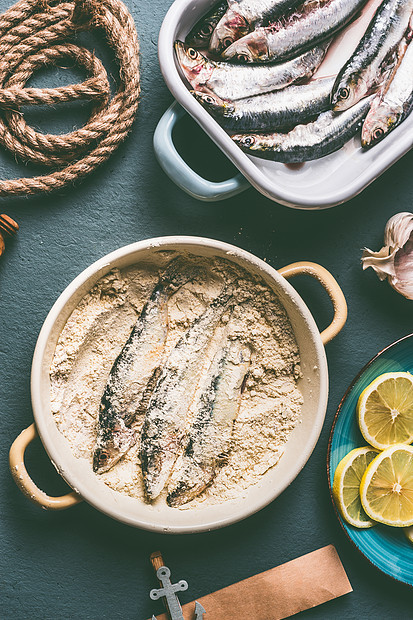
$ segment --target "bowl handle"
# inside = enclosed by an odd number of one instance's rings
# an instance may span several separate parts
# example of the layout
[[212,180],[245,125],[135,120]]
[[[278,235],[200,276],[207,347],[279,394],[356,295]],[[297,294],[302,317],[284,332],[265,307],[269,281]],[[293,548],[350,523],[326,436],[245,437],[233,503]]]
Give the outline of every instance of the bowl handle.
[[250,185],[243,175],[239,173],[232,178],[221,182],[212,182],[201,177],[184,161],[177,151],[172,139],[172,133],[175,125],[185,114],[184,109],[175,101],[166,111],[160,120],[155,130],[153,140],[154,151],[159,163],[167,175],[183,190],[190,195],[202,201],[217,201],[229,198],[247,189]]
[[27,447],[38,435],[35,425],[34,423],[20,433],[11,446],[9,454],[9,463],[11,472],[15,482],[19,488],[30,500],[46,509],[55,510],[60,510],[68,508],[82,501],[82,499],[75,491],[59,497],[51,497],[37,487],[27,472],[24,462],[24,454]]
[[347,318],[347,304],[343,293],[339,285],[330,272],[320,265],[311,262],[304,261],[291,264],[278,270],[281,275],[287,279],[294,276],[305,274],[317,279],[327,292],[332,302],[334,310],[334,316],[330,325],[320,334],[323,344],[325,344],[333,339],[342,330]]

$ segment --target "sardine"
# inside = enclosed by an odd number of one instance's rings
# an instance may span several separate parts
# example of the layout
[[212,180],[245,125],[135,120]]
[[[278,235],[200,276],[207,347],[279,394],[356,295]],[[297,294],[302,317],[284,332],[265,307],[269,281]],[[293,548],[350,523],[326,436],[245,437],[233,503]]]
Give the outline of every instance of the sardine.
[[377,94],[373,101],[369,112],[364,122],[362,129],[361,143],[363,147],[367,148],[372,146],[381,140],[404,120],[411,112],[413,108],[413,44],[410,43],[396,71],[392,80],[388,83],[384,89]]
[[198,383],[209,344],[224,314],[229,308],[233,295],[229,285],[207,308],[182,336],[164,364],[159,378],[148,405],[141,435],[140,456],[145,488],[148,499],[153,500],[161,493],[168,479],[177,458],[182,449],[190,414],[190,408]]
[[239,409],[243,384],[250,363],[251,349],[237,340],[229,342],[227,346],[218,350],[204,379],[193,423],[187,435],[185,451],[177,460],[168,489],[167,504],[174,507],[187,503],[201,493],[213,480],[219,468],[230,452],[233,427]]
[[312,81],[308,84],[304,85],[291,86],[282,90],[232,102],[227,102],[212,94],[193,91],[193,95],[226,130],[247,131],[269,131],[285,127],[291,128],[300,123],[306,122],[316,117],[322,112],[330,109],[330,101],[331,89],[335,79],[328,77]]
[[291,10],[303,0],[228,0],[228,7],[226,12],[218,23],[211,37],[209,48],[211,52],[220,53],[238,39],[244,36],[257,27],[267,25],[286,11]]
[[281,89],[303,78],[311,76],[321,64],[327,49],[328,43],[323,44],[284,64],[264,66],[241,66],[223,62],[215,62],[207,58],[198,51],[179,41],[175,41],[175,48],[179,64],[186,78],[194,90],[215,94],[222,99],[232,101]]
[[191,30],[185,39],[185,42],[189,45],[196,48],[204,48],[208,47],[211,36],[215,28],[222,17],[228,9],[228,2],[225,0],[213,6],[213,8],[200,19]]
[[99,474],[107,471],[136,443],[138,436],[131,426],[144,411],[145,396],[156,376],[156,371],[161,359],[167,335],[168,317],[168,299],[195,275],[187,265],[183,271],[182,259],[178,258],[169,262],[135,324],[127,342],[113,365],[100,403],[97,435],[93,458],[93,470]]
[[380,85],[387,80],[396,64],[400,54],[400,42],[409,32],[409,24],[413,10],[413,0],[384,0],[377,10],[370,24],[355,51],[339,72],[332,91],[332,106],[335,111],[348,109],[363,97],[374,92]]
[[303,125],[298,125],[291,132],[284,134],[280,133],[264,134],[242,134],[231,136],[234,141],[248,154],[285,163],[298,163],[323,157],[339,149],[356,133],[367,113],[373,96],[364,99],[348,110],[338,114],[328,111],[321,114],[316,121]]
[[366,0],[308,0],[294,12],[285,18],[266,27],[260,27],[230,45],[222,54],[223,59],[247,63],[279,62],[290,59],[319,44],[333,35],[346,25],[368,1]]

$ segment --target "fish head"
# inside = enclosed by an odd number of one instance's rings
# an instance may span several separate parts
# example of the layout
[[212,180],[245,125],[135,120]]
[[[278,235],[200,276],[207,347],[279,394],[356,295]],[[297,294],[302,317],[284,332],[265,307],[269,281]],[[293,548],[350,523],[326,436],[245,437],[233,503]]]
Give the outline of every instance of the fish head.
[[222,57],[226,60],[230,60],[234,62],[249,63],[266,62],[269,57],[268,43],[266,37],[260,32],[257,30],[239,40],[230,45],[222,54]]
[[208,19],[204,20],[189,33],[185,40],[187,44],[193,47],[200,48],[204,48],[208,47],[209,41],[217,23],[215,15],[213,15]]
[[388,133],[394,129],[401,121],[402,117],[402,110],[391,109],[388,107],[377,104],[374,108],[372,107],[363,124],[361,139],[361,144],[363,148],[368,148],[373,146],[386,137]]
[[237,134],[231,136],[232,140],[243,150],[252,155],[256,152],[265,157],[265,153],[270,151],[273,152],[275,147],[273,134],[257,134],[249,133],[247,134]]
[[332,90],[332,95],[331,100],[333,111],[343,111],[350,108],[368,94],[368,89],[366,84],[362,77],[358,74],[354,73],[349,76],[346,75],[338,76]]
[[209,45],[209,50],[217,54],[221,54],[226,49],[235,41],[248,34],[250,28],[248,22],[239,13],[229,8],[216,26],[212,34]]
[[191,84],[194,89],[206,83],[211,75],[214,67],[208,59],[196,49],[180,41],[175,41],[174,46],[179,65],[189,83]]
[[213,93],[207,93],[199,91],[190,91],[193,95],[202,106],[211,114],[216,117],[220,117],[224,116],[225,111],[229,109],[233,109],[232,104],[222,99]]
[[93,471],[98,474],[103,473],[111,469],[122,457],[137,441],[137,436],[136,432],[122,424],[114,426],[116,427],[107,431],[97,444],[93,456]]
[[93,459],[93,471],[96,473],[103,473],[107,471],[114,465],[116,461],[111,455],[110,450],[102,447],[97,447],[94,452]]

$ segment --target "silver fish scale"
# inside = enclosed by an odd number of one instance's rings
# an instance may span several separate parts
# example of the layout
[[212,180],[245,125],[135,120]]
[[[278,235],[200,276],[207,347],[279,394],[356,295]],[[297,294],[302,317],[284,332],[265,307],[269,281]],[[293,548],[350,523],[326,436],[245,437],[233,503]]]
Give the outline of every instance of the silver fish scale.
[[[290,19],[266,27],[262,27],[236,41],[225,50],[222,58],[229,59],[241,55],[249,58],[248,62],[279,62],[291,58],[330,37],[347,24],[362,7],[366,4],[367,0],[307,0]],[[255,51],[258,46],[260,53]]]
[[393,78],[384,90],[380,91],[375,98],[363,125],[362,138],[367,142],[362,146],[370,146],[379,140],[373,138],[373,131],[378,127],[383,131],[382,137],[384,137],[404,120],[411,112],[413,108],[413,45],[409,44],[400,64],[394,74]]
[[214,69],[210,78],[205,85],[222,99],[232,101],[281,89],[292,84],[298,80],[312,75],[319,66],[324,58],[328,44],[317,47],[283,64],[256,67],[236,65],[220,62],[214,63]]
[[311,119],[330,108],[330,97],[335,78],[328,77],[312,81],[308,84],[304,85],[291,86],[282,90],[243,99],[224,105],[217,110],[205,103],[201,102],[226,130],[245,131],[272,131],[278,128],[293,126]]
[[287,134],[270,134],[253,136],[258,149],[243,147],[241,140],[249,135],[233,136],[233,139],[251,155],[255,155],[286,163],[298,163],[309,160],[317,159],[333,152],[342,147],[356,132],[367,113],[373,96],[366,98],[348,110],[339,114],[335,114],[331,111],[325,112],[315,121],[306,125],[299,125]]
[[227,11],[218,23],[211,37],[209,47],[210,51],[216,53],[221,53],[229,43],[235,41],[257,27],[267,25],[300,2],[300,0],[228,0],[229,7]]
[[390,110],[399,111],[402,115],[400,122],[410,113],[413,101],[413,45],[409,44],[408,48],[387,89],[381,101],[381,106],[388,106]]
[[[385,79],[389,76],[398,59],[398,47],[409,25],[413,10],[413,0],[384,0],[377,10],[369,26],[354,53],[338,74],[332,93],[332,99],[334,103],[338,100],[337,94],[340,89],[346,88],[356,91],[348,101],[347,107],[375,88]],[[340,105],[341,110],[346,105],[343,101]]]
[[230,9],[244,17],[251,26],[256,25],[261,25],[288,10],[299,4],[303,0],[229,0],[228,3]]

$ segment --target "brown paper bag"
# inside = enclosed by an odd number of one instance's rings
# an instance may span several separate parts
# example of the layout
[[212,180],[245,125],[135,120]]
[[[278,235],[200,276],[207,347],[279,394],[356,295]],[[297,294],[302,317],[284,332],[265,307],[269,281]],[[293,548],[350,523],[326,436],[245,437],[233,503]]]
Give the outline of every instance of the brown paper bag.
[[[279,566],[197,599],[207,611],[203,620],[222,620],[226,619],[247,620],[280,620],[353,591],[334,546],[330,545]],[[195,601],[182,606],[185,620],[194,620]],[[158,615],[156,620],[168,620],[166,614]]]

